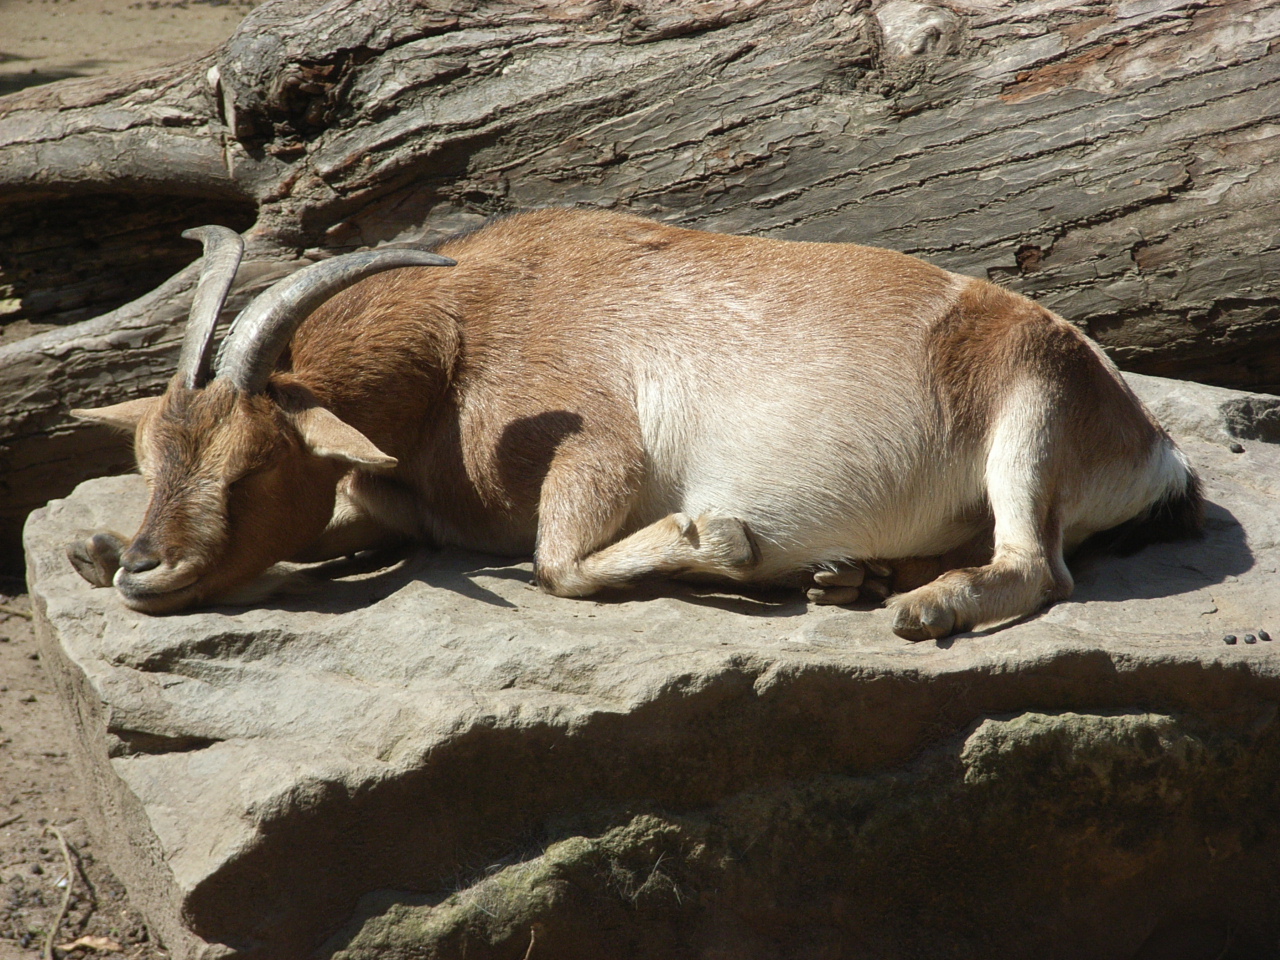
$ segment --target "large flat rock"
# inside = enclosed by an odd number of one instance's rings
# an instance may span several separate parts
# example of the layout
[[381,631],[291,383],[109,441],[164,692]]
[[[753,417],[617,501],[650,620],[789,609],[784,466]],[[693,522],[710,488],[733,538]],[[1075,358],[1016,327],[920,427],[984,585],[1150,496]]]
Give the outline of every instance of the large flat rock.
[[[467,554],[426,554],[253,610],[225,608],[161,618],[138,615],[76,576],[62,546],[83,529],[136,525],[145,497],[138,477],[95,480],[32,514],[24,535],[42,648],[77,727],[79,762],[97,787],[100,837],[131,895],[178,960],[194,957],[802,957],[1157,956],[1162,937],[1273,957],[1280,931],[1280,459],[1279,399],[1147,378],[1132,380],[1200,469],[1211,504],[1207,538],[1088,562],[1073,599],[1005,630],[913,645],[893,636],[885,610],[815,608],[788,594],[745,597],[664,584],[605,602],[553,599],[530,586],[530,566]],[[1278,640],[1245,644],[1261,627]]]

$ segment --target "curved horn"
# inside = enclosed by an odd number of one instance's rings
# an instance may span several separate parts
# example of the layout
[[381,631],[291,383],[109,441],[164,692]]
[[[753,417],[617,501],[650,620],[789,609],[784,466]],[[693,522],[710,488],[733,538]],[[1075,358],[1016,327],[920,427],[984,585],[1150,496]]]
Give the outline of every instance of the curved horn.
[[201,241],[204,247],[201,273],[189,315],[178,365],[183,384],[190,389],[201,387],[208,379],[214,332],[220,312],[236,273],[243,253],[244,242],[236,232],[222,226],[210,225],[186,230],[182,234],[183,238]]
[[264,389],[271,373],[298,325],[315,309],[332,296],[372,274],[395,268],[413,266],[454,266],[456,262],[446,257],[418,249],[384,248],[377,250],[345,254],[307,266],[275,284],[259,296],[236,318],[219,351],[215,365],[216,375],[228,379],[242,392],[257,393]]

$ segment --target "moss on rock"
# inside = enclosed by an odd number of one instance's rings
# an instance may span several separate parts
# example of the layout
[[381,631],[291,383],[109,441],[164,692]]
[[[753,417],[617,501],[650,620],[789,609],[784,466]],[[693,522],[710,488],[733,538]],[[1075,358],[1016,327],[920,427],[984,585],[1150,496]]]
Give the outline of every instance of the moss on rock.
[[863,777],[826,776],[736,796],[709,809],[676,815],[654,810],[599,813],[612,826],[555,840],[527,860],[493,868],[439,901],[385,892],[365,898],[359,919],[328,946],[335,960],[580,958],[789,957],[975,958],[996,956],[1126,958],[1190,918],[1228,943],[1231,956],[1264,956],[1280,931],[1280,889],[1271,866],[1277,861],[1277,736],[1273,709],[1261,707],[1207,723],[1154,713],[1030,713],[982,720],[970,732],[896,770]]

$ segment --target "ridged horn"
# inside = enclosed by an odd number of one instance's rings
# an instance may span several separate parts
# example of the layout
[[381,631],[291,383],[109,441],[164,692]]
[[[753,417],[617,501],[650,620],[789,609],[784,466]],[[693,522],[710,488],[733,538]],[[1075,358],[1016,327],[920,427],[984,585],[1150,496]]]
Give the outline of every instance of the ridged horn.
[[235,276],[243,254],[243,240],[235,231],[222,226],[208,225],[186,230],[181,234],[185,239],[198,240],[204,245],[201,271],[186,327],[178,365],[183,384],[190,389],[197,389],[208,381],[214,332],[220,312]]
[[236,317],[219,351],[215,365],[216,376],[230,380],[242,392],[258,393],[265,389],[269,377],[298,325],[314,310],[335,294],[373,274],[395,268],[417,266],[455,266],[456,262],[440,255],[413,248],[384,248],[376,250],[346,254],[312,264],[278,282],[260,295]]

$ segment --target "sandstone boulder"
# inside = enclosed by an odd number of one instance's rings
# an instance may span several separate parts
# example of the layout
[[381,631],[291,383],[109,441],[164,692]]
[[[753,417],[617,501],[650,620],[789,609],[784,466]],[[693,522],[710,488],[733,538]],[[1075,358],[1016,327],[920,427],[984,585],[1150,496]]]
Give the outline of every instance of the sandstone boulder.
[[252,610],[225,608],[159,618],[137,615],[79,579],[63,556],[63,543],[85,528],[136,524],[145,496],[138,477],[94,480],[32,515],[25,532],[31,592],[45,656],[76,726],[79,764],[98,792],[97,834],[134,899],[176,958],[477,958],[1158,957],[1170,942],[1202,950],[1179,956],[1275,956],[1280,930],[1280,694],[1280,399],[1135,376],[1132,383],[1172,429],[1201,473],[1211,502],[1207,538],[1086,562],[1073,599],[1005,630],[913,645],[893,636],[884,610],[812,608],[793,595],[740,596],[666,584],[600,602],[554,599],[531,587],[529,565],[475,555],[426,553]]

